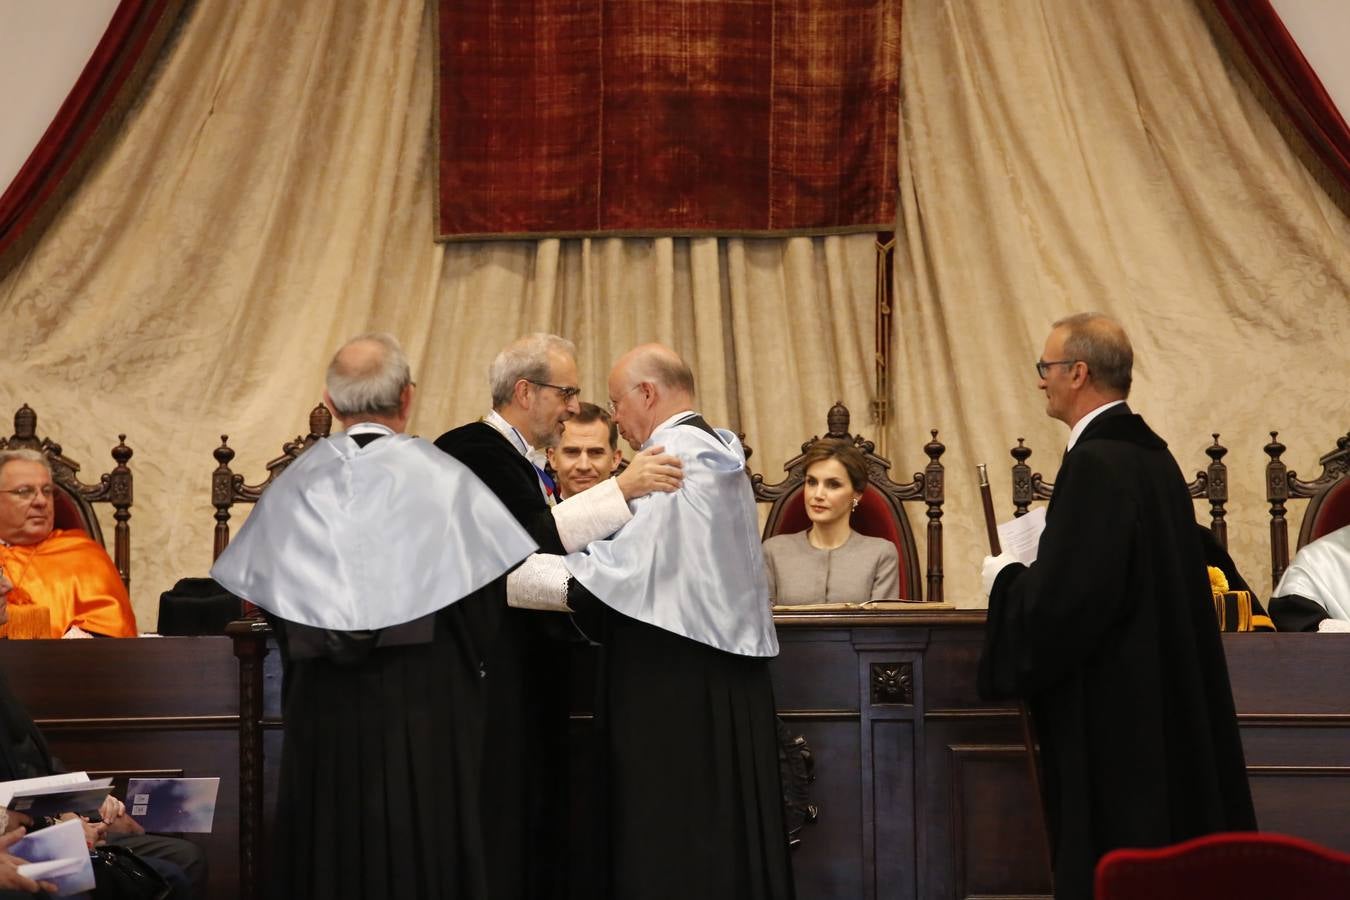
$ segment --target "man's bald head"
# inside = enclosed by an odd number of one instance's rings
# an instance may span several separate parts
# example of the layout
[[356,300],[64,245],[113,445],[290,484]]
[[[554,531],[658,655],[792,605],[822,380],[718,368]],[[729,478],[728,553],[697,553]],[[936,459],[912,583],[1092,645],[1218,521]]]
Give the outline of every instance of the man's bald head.
[[370,333],[353,338],[337,350],[327,369],[325,397],[336,417],[345,424],[360,421],[387,421],[406,417],[412,383],[408,361],[397,340],[387,333]]
[[653,343],[639,346],[621,356],[611,370],[608,386],[614,419],[625,439],[636,449],[644,443],[658,424],[678,412],[693,408],[695,400],[695,386],[692,371],[679,355],[665,345]]

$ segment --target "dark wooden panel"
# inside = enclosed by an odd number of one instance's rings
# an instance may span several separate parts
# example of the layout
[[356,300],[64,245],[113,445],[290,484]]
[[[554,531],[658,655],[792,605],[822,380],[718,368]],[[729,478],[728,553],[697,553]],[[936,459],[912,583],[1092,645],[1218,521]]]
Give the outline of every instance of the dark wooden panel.
[[1025,751],[1019,744],[953,746],[947,750],[951,755],[952,855],[955,864],[954,896],[1049,894],[1049,882],[1037,810],[1038,802],[1027,774]]
[[1348,710],[1344,686],[1350,683],[1350,634],[1235,633],[1224,635],[1224,646],[1236,705],[1240,714],[1345,714]]
[[782,698],[790,697],[790,708],[800,710],[858,710],[860,693],[856,673],[856,655],[849,630],[794,629],[779,631],[780,655],[770,663],[775,693],[780,708],[789,708]]
[[1241,732],[1246,762],[1249,767],[1262,766],[1345,767],[1350,772],[1350,722],[1338,726],[1322,724],[1300,724],[1296,721],[1257,725],[1241,722]]
[[789,721],[790,730],[805,737],[816,761],[816,778],[811,790],[812,799],[820,808],[819,820],[802,828],[800,843],[793,856],[798,898],[859,898],[863,896],[864,863],[862,853],[863,814],[862,789],[863,774],[858,762],[860,757],[859,726],[856,719],[849,722]]
[[1313,768],[1274,774],[1257,770],[1251,773],[1250,780],[1257,812],[1258,824],[1261,829],[1304,837],[1343,852],[1350,852],[1350,772],[1333,775],[1323,774],[1323,770]]
[[188,836],[205,848],[210,869],[210,896],[219,899],[239,897],[239,839],[238,670],[230,639],[222,637],[57,641],[3,641],[0,662],[13,691],[45,733],[54,753],[68,768],[95,772],[180,771],[185,777],[221,777],[212,834]]

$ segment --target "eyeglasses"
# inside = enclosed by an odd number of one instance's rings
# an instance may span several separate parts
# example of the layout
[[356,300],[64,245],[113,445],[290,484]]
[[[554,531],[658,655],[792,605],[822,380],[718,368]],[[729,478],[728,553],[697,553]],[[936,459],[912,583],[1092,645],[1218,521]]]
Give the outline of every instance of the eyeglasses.
[[1050,361],[1038,360],[1035,364],[1035,368],[1038,375],[1041,379],[1046,379],[1050,366],[1061,365],[1072,365],[1082,360],[1068,360]]
[[612,415],[616,413],[618,403],[627,395],[641,386],[643,382],[639,382],[621,393],[618,399],[610,399],[607,404],[608,411]]
[[0,490],[0,493],[8,494],[15,497],[22,503],[31,503],[37,494],[40,492],[44,498],[50,499],[53,496],[54,488],[52,484],[46,484],[40,488],[28,485],[12,489]]
[[577,387],[566,387],[529,379],[525,379],[528,383],[541,387],[551,388],[559,393],[564,404],[579,396],[581,389]]

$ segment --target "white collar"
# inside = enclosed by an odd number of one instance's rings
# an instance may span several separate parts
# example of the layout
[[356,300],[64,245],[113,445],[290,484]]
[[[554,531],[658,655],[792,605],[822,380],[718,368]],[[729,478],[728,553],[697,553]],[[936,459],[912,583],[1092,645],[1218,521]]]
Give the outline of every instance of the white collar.
[[395,433],[393,429],[386,425],[374,422],[360,422],[347,428],[345,433],[349,435],[372,434],[391,435]]
[[1072,450],[1086,428],[1095,418],[1110,408],[1123,404],[1126,400],[1122,399],[1106,403],[1092,410],[1079,419],[1071,430],[1065,453]]
[[[695,411],[690,409],[686,409],[671,416],[659,424],[653,429],[652,434],[653,435],[665,428],[670,427],[678,423],[678,420],[697,415]],[[649,436],[648,440],[642,444],[644,449],[652,444],[652,438]]]
[[526,440],[521,432],[494,409],[483,418],[484,422],[492,427],[500,433],[529,461],[538,468],[542,469],[547,461],[546,451],[541,448],[535,448]]

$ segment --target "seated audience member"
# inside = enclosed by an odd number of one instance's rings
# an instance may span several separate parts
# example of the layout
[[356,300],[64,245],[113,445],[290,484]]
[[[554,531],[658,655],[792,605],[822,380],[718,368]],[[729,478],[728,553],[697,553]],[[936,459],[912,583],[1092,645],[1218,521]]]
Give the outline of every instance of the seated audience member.
[[1220,630],[1227,632],[1267,632],[1276,630],[1273,622],[1248,584],[1238,571],[1230,555],[1213,534],[1211,529],[1197,522],[1196,526],[1204,551]]
[[[123,803],[110,795],[100,810],[101,823],[85,823],[86,840],[91,844],[104,842],[120,845],[137,854],[170,884],[169,900],[190,900],[195,896],[204,896],[206,861],[201,849],[189,841],[161,835],[149,834],[127,813]],[[0,782],[53,775],[65,770],[51,753],[43,735],[9,687],[7,680],[0,673]],[[24,814],[0,809],[0,833],[10,832],[16,826],[33,825]],[[8,620],[7,597],[12,595],[12,588],[4,576],[0,574],[0,625]],[[21,885],[4,881],[4,862],[7,854],[0,852],[0,888]],[[4,840],[0,838],[0,851],[4,850]]]
[[563,423],[561,434],[556,445],[547,449],[547,459],[555,474],[559,500],[565,500],[610,477],[622,459],[622,453],[618,448],[618,430],[608,413],[595,404],[582,401],[578,412]]
[[1299,550],[1282,576],[1271,600],[1271,614],[1279,631],[1302,631],[1341,632],[1350,631],[1350,526],[1345,526],[1309,543]]
[[127,590],[106,551],[82,531],[54,529],[55,502],[51,468],[45,456],[37,451],[23,449],[0,451],[0,565],[13,585],[8,602],[16,607],[34,605],[49,612],[51,637],[134,637],[138,633]]
[[857,507],[867,483],[865,459],[860,451],[848,443],[824,439],[812,445],[805,455],[805,478],[802,494],[811,526],[803,532],[774,535],[763,544],[771,601],[778,605],[897,600],[899,592],[897,548],[890,541],[858,534],[850,526],[850,516]]

